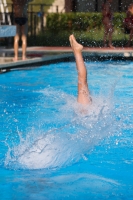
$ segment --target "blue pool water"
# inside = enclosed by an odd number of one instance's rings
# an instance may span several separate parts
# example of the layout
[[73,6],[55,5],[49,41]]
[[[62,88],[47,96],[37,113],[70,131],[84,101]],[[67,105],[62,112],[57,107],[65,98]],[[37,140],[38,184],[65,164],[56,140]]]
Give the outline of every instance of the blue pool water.
[[27,200],[63,200],[67,199],[90,200],[102,200],[106,199],[113,200],[133,200],[133,101],[133,62],[127,61],[118,61],[90,62],[86,61],[88,73],[89,86],[93,100],[93,104],[87,108],[89,114],[85,115],[79,111],[79,107],[76,101],[77,89],[77,74],[74,62],[66,63],[51,64],[43,67],[26,70],[16,70],[0,75],[0,101],[1,105],[0,110],[0,199]]

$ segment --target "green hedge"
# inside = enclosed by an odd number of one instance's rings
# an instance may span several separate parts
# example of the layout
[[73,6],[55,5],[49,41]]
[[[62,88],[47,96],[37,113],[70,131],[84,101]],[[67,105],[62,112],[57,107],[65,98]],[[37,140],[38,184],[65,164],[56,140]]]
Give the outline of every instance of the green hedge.
[[[102,22],[102,14],[100,13],[83,13],[79,12],[81,13],[56,13],[48,14],[47,19],[47,29],[53,31],[68,30],[85,31],[96,28],[100,29],[103,27]],[[113,23],[115,28],[122,28],[123,26],[123,20],[125,17],[125,13],[114,13]]]
[[[33,37],[29,36],[27,40],[28,44],[28,46],[70,46],[69,37],[72,34],[74,34],[78,42],[85,46],[94,47],[102,47],[103,45],[104,30],[103,29],[99,30],[95,29],[96,30],[86,31],[61,31],[56,33],[53,31],[46,30],[35,37]],[[129,37],[130,36],[125,34],[120,30],[115,30],[113,34],[113,45],[116,46],[122,47],[125,46]]]

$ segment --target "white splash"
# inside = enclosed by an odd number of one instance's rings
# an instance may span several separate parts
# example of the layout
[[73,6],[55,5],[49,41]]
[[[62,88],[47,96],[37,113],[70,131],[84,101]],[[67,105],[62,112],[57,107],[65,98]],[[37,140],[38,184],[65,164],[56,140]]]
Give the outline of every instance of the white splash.
[[[71,97],[62,92],[60,95],[62,101],[66,101],[65,104],[58,108],[58,112],[54,116],[54,120],[58,122],[61,121],[57,128],[51,128],[47,131],[43,130],[34,130],[27,134],[26,138],[22,137],[24,136],[18,132],[19,136],[19,143],[14,145],[14,147],[8,149],[5,161],[5,166],[15,169],[15,168],[28,169],[58,168],[67,166],[79,161],[81,159],[87,159],[86,155],[93,149],[95,145],[99,143],[103,138],[108,137],[114,133],[115,128],[114,117],[110,111],[111,107],[109,102],[108,102],[103,99],[93,99],[93,104],[87,107],[87,115],[80,112],[78,108],[79,104],[75,103],[75,98]],[[54,102],[59,103],[60,99],[59,100],[57,92],[51,92],[46,90],[42,92],[51,100],[52,98]],[[40,122],[45,124],[48,119],[38,118],[42,121]]]

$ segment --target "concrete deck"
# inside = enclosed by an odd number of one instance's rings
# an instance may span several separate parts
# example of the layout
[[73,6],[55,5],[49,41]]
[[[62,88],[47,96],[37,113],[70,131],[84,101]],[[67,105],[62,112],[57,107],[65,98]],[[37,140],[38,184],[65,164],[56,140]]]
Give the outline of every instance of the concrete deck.
[[[18,68],[36,66],[50,62],[53,62],[65,59],[68,59],[73,57],[73,53],[72,52],[71,47],[28,47],[27,50],[27,59],[24,61],[21,60],[21,54],[22,50],[20,48],[19,51],[19,60],[15,62],[13,60],[14,51],[13,48],[11,49],[0,48],[0,71],[2,72],[0,73],[8,71],[5,69]],[[103,48],[98,47],[96,48],[84,47],[83,52],[83,54],[89,58],[93,58],[92,57],[95,59],[100,58],[98,59],[107,58],[105,59],[110,58],[129,59],[133,60],[133,48],[113,48],[115,49],[107,48]]]

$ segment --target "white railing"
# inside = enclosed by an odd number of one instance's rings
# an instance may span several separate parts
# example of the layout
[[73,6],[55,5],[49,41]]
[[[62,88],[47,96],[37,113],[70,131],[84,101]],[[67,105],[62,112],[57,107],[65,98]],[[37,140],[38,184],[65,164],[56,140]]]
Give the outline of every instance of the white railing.
[[[1,17],[0,24],[6,24],[6,14],[4,13],[7,13],[7,15],[9,12],[6,0],[0,0],[0,8],[2,19]],[[11,25],[11,20],[9,15],[8,15],[7,16],[7,20],[9,25]]]

